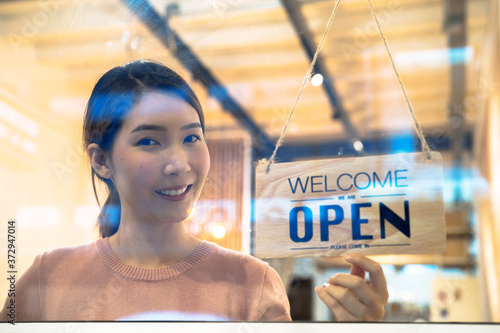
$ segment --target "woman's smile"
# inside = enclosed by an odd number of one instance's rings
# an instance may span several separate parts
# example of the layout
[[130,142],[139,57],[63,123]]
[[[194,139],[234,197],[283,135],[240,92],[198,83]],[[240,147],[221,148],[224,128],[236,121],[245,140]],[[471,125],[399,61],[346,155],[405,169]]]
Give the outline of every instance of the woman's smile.
[[192,185],[186,185],[188,186],[176,187],[170,189],[160,190],[155,191],[162,197],[162,199],[173,201],[180,201],[185,199],[189,193],[189,189],[190,190]]

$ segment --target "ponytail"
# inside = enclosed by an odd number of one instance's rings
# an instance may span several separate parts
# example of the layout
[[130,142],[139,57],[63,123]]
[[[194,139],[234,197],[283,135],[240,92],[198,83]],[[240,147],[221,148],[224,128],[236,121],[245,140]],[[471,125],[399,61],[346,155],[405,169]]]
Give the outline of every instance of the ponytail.
[[[96,227],[98,228],[99,236],[103,238],[109,237],[116,233],[119,227],[121,214],[121,207],[120,200],[118,192],[116,188],[111,180],[106,179],[104,181],[107,186],[108,190],[108,196],[104,204],[101,208],[99,215],[97,219],[97,223]],[[99,205],[99,200],[96,192],[95,181],[95,176],[100,177],[92,169],[92,181],[94,193]]]

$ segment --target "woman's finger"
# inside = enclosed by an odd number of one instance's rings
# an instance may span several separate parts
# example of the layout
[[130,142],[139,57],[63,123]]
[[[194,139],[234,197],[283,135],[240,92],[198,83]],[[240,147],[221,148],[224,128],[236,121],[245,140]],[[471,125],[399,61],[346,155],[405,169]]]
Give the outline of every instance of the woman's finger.
[[[340,273],[328,279],[329,283],[337,288],[329,288],[330,295],[340,303],[348,312],[352,314],[359,320],[369,321],[382,319],[385,312],[384,308],[389,296],[388,294],[385,276],[381,267],[378,263],[359,254],[352,254],[345,257],[346,261],[352,264],[351,274],[346,274]],[[370,274],[371,283],[368,284],[365,279],[365,271]],[[348,294],[352,295],[349,298]]]
[[364,270],[360,267],[356,265],[352,265],[350,270],[350,274],[353,275],[357,276],[365,280],[365,276],[366,274],[365,270]]
[[318,296],[327,306],[333,314],[337,321],[357,321],[358,319],[346,309],[325,290],[327,288],[316,287],[315,290]]
[[367,306],[372,306],[377,303],[376,294],[374,290],[367,284],[365,280],[357,276],[347,274],[339,273],[332,277],[327,280],[330,285],[337,286],[340,288],[347,289],[351,291],[358,297],[360,302]]
[[352,315],[359,320],[364,317],[368,310],[367,306],[360,301],[352,291],[343,287],[335,285],[329,284],[323,290],[339,303]]
[[349,254],[344,257],[345,260],[353,265],[357,266],[365,271],[369,273],[371,283],[372,283],[377,293],[382,296],[387,296],[387,301],[388,297],[387,285],[384,273],[380,264],[362,255],[358,254]]

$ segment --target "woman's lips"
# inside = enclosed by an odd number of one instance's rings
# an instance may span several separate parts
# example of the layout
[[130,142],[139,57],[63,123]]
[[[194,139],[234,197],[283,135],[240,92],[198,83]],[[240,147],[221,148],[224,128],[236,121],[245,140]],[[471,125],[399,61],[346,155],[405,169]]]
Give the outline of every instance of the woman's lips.
[[180,201],[184,199],[188,194],[189,193],[192,186],[193,185],[187,185],[187,186],[172,188],[173,189],[160,190],[154,191],[162,198],[166,200],[173,201]]

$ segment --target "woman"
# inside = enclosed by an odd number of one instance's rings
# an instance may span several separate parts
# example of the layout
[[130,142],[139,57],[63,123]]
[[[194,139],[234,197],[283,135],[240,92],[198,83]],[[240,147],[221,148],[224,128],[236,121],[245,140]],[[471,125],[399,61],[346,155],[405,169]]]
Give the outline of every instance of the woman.
[[[274,270],[259,260],[198,239],[186,232],[182,222],[188,217],[200,194],[209,170],[210,160],[204,136],[204,118],[200,104],[193,91],[179,75],[162,65],[151,61],[137,61],[112,69],[100,78],[91,95],[84,118],[83,139],[92,168],[92,179],[95,193],[95,177],[106,185],[109,195],[98,218],[99,231],[102,238],[90,245],[56,250],[40,255],[18,282],[16,299],[17,321],[112,320],[142,319],[183,320],[290,320],[289,305],[282,282]],[[352,255],[345,258],[353,265],[350,274],[337,275],[315,291],[339,320],[379,320],[384,316],[383,308],[387,300],[386,283],[380,265],[362,256]],[[368,285],[364,279],[365,271],[369,271],[372,283]]]

